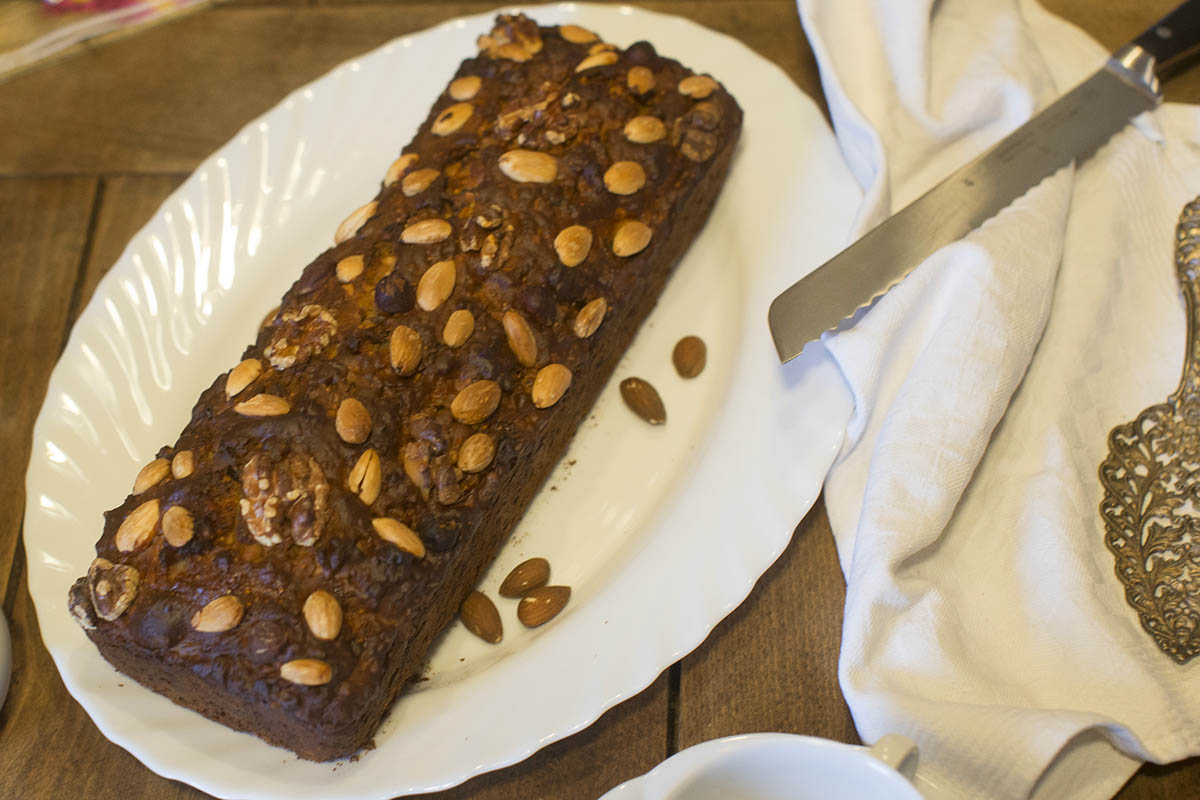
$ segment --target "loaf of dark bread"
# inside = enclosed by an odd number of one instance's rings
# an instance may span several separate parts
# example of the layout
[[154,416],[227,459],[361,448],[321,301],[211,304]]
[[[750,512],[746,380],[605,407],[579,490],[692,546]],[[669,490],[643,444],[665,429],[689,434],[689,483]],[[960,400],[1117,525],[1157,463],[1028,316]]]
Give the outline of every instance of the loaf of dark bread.
[[333,246],[307,267],[236,366],[204,391],[179,439],[140,472],[132,494],[107,516],[94,563],[70,591],[70,611],[111,664],[146,686],[212,719],[317,760],[338,759],[367,746],[394,697],[423,668],[431,642],[450,622],[566,447],[658,296],[671,269],[705,222],[728,168],[741,125],[741,109],[714,79],[695,75],[642,41],[621,52],[578,26],[542,27],[524,17],[501,16],[443,93],[414,139],[386,174],[376,199],[352,213],[338,229]]

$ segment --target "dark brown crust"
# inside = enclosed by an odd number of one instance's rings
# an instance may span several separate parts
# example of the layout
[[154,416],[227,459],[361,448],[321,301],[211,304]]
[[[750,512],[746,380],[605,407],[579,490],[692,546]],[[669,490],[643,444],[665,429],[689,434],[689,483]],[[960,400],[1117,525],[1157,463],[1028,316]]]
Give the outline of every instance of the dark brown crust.
[[[194,453],[195,473],[156,484],[108,513],[97,555],[137,569],[141,580],[132,606],[110,623],[79,606],[87,586],[74,587],[71,608],[105,657],[122,671],[181,705],[317,761],[345,757],[368,745],[396,694],[422,669],[428,650],[491,561],[573,436],[658,296],[671,270],[705,222],[729,166],[741,123],[741,111],[723,87],[702,99],[681,95],[675,87],[691,73],[642,42],[616,54],[616,63],[574,72],[594,43],[569,43],[554,29],[502,15],[479,57],[465,60],[457,75],[483,78],[468,124],[446,137],[430,129],[457,100],[444,93],[406,152],[419,155],[412,169],[437,168],[440,174],[425,191],[406,198],[400,181],[382,187],[377,210],[360,230],[309,264],[244,357],[260,359],[265,370],[246,390],[229,400],[222,375],[203,393],[177,443],[159,452],[167,460],[185,449]],[[194,536],[180,548],[169,545],[156,526],[148,545],[123,553],[113,539],[132,510],[153,498],[162,508],[185,505],[194,520]],[[558,178],[546,185],[513,182],[496,167],[500,155],[514,147],[550,153],[557,158]],[[500,407],[482,423],[464,424],[451,416],[451,400],[466,385],[486,378],[501,386]],[[316,588],[333,593],[345,612],[341,633],[330,642],[314,637],[300,612],[305,599]],[[455,260],[455,293],[433,312],[412,304],[424,269],[447,258]],[[198,633],[189,622],[204,604],[230,593],[246,608],[238,625],[223,633]],[[418,371],[402,378],[390,364],[387,340],[400,323],[420,332],[425,350]],[[556,232],[571,224],[584,224],[595,234],[590,256],[577,268],[562,267],[552,247]],[[371,434],[362,444],[347,444],[335,433],[334,412],[346,396],[360,400],[371,413]],[[551,408],[536,409],[529,394],[539,368],[564,363],[574,374],[569,390]],[[350,469],[369,446],[382,463],[382,491],[369,507],[346,486]],[[466,437],[481,430],[494,437],[497,455],[483,472],[465,474],[455,468],[456,451]],[[533,367],[517,363],[500,322],[510,309],[527,320],[539,347]],[[617,160],[637,160],[648,175],[645,187],[629,196],[614,195],[603,184],[604,169]],[[376,536],[370,520],[385,516],[400,520],[419,534],[427,553],[417,558]],[[654,231],[648,248],[625,259],[612,253],[613,234],[622,219],[638,219]],[[334,676],[325,686],[299,686],[279,677],[281,664],[301,658],[326,661]],[[659,143],[633,144],[621,132],[626,120],[647,113],[663,120],[668,133]],[[460,307],[473,311],[476,329],[466,344],[453,350],[439,340],[447,316]],[[454,232],[444,243],[401,243],[406,226],[430,217],[448,220]],[[573,334],[574,315],[596,297],[605,297],[610,309],[596,334],[584,340]],[[264,418],[243,416],[233,406],[260,392],[286,398],[291,412]],[[658,86],[642,96],[631,91],[625,78],[632,65],[650,68]],[[344,285],[334,275],[336,263],[350,255],[363,255],[363,273]],[[525,63],[503,58],[506,42],[538,51]],[[264,523],[262,498],[275,497],[280,513]]]

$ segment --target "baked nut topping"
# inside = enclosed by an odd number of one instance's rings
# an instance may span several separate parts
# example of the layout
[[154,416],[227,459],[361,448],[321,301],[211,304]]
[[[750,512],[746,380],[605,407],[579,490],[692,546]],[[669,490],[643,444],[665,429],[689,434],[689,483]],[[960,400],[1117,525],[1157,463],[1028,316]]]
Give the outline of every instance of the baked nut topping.
[[460,347],[468,341],[474,330],[475,324],[475,317],[468,309],[458,309],[449,316],[443,329],[443,343],[452,348]]
[[361,499],[363,503],[369,506],[375,502],[379,495],[382,483],[382,473],[380,459],[377,452],[373,449],[368,448],[360,456],[351,470],[348,477],[348,489]]
[[319,639],[329,641],[336,639],[341,629],[343,621],[343,614],[341,606],[333,595],[323,590],[316,590],[307,597],[302,610],[306,623],[313,635]]
[[342,259],[337,262],[335,269],[336,276],[339,282],[344,284],[349,283],[361,275],[364,270],[364,259],[362,255],[353,255]]
[[493,57],[510,60],[520,63],[528,61],[532,55],[525,47],[517,43],[509,42],[500,45],[493,50]]
[[607,302],[603,297],[599,297],[586,304],[578,313],[573,325],[574,334],[580,338],[588,338],[598,329],[607,311]]
[[559,232],[554,241],[554,247],[561,263],[568,267],[574,267],[582,263],[589,254],[593,239],[593,235],[590,229],[579,224],[566,227]]
[[431,131],[434,135],[447,136],[461,129],[473,114],[474,108],[470,103],[461,102],[450,106],[441,113],[434,121],[431,127]]
[[590,69],[603,66],[607,66],[615,64],[619,59],[618,55],[614,52],[607,50],[602,50],[583,59],[575,68],[576,73],[583,72]]
[[498,163],[500,171],[509,178],[520,183],[552,183],[557,176],[558,162],[554,156],[542,152],[520,149],[514,149],[506,152],[500,156]]
[[232,369],[226,379],[225,392],[227,397],[231,398],[237,395],[242,391],[262,373],[262,366],[258,359],[250,358],[241,362]]
[[448,92],[452,99],[459,101],[466,101],[472,99],[478,92],[482,85],[482,79],[477,76],[466,76],[454,80],[449,84]]
[[418,332],[407,326],[401,325],[394,329],[391,335],[389,344],[390,360],[391,365],[398,370],[401,376],[407,376],[413,374],[418,368],[422,353],[422,342]]
[[190,450],[182,450],[177,453],[172,460],[171,465],[171,472],[173,477],[177,479],[182,479],[190,476],[194,470],[194,453]]
[[411,172],[404,177],[401,183],[401,190],[405,196],[412,197],[424,192],[441,174],[437,169],[425,168]]
[[377,201],[371,201],[353,211],[337,228],[334,238],[335,244],[340,244],[354,237],[371,217],[377,213],[378,205]]
[[432,218],[413,223],[405,228],[401,234],[401,241],[410,244],[433,244],[443,241],[449,237],[452,232],[450,224],[443,219]]
[[372,426],[370,414],[362,403],[354,397],[346,398],[339,404],[335,418],[335,427],[338,434],[343,441],[352,444],[360,444],[365,441],[370,434]]
[[242,478],[243,496],[239,502],[241,514],[252,537],[265,548],[283,543],[284,534],[288,533],[296,545],[310,546],[319,539],[325,527],[329,486],[320,467],[312,458],[296,452],[289,452],[273,457],[263,453],[253,454],[243,469]]
[[170,471],[169,465],[166,459],[158,458],[146,464],[139,472],[135,479],[132,489],[134,495],[140,494],[158,484]]
[[416,292],[417,303],[424,311],[433,311],[449,298],[453,291],[456,281],[456,266],[453,260],[444,260],[436,263],[429,267],[422,276],[418,284]]
[[627,73],[627,87],[636,94],[645,94],[655,88],[656,82],[655,76],[651,70],[644,66],[633,66]]
[[191,617],[191,625],[196,631],[206,633],[219,633],[231,630],[241,622],[244,612],[244,607],[240,600],[234,595],[224,595],[211,601]]
[[538,352],[537,344],[531,329],[524,317],[517,312],[510,310],[503,315],[502,323],[510,349],[517,359],[519,363],[526,367],[531,367],[536,364]]
[[637,254],[647,247],[652,239],[653,231],[645,224],[636,220],[628,220],[619,224],[614,235],[612,249],[614,254],[621,257],[627,257]]
[[680,81],[677,88],[681,94],[697,99],[704,99],[713,93],[718,87],[717,82],[707,75],[695,75],[686,78]]
[[666,136],[667,130],[665,124],[654,116],[642,115],[633,118],[625,125],[623,132],[626,138],[632,142],[642,144],[652,143],[661,140]]
[[281,314],[270,342],[263,351],[271,366],[279,370],[284,370],[306,362],[311,358],[325,351],[337,330],[337,321],[323,306],[309,303],[298,309],[288,309]]
[[564,40],[576,44],[585,44],[593,42],[597,40],[596,34],[589,30],[580,26],[572,24],[559,25],[558,31]]
[[113,621],[120,617],[129,607],[136,597],[140,581],[140,573],[133,567],[121,564],[115,564],[103,558],[97,557],[90,565],[87,578],[91,603],[97,617],[107,621]]
[[494,440],[490,435],[481,432],[473,434],[465,440],[459,450],[457,461],[458,468],[463,472],[469,474],[481,472],[489,466],[494,458],[495,448]]
[[451,411],[455,419],[466,424],[477,424],[484,421],[494,413],[500,402],[501,394],[499,384],[491,380],[481,380],[470,384],[459,392],[452,401]]
[[292,683],[305,686],[319,686],[329,683],[332,678],[332,669],[329,664],[318,659],[296,659],[280,665],[280,677]]
[[181,505],[174,505],[167,509],[162,518],[162,530],[167,543],[174,547],[181,547],[186,544],[192,539],[194,530],[194,521],[189,511]]
[[391,517],[381,517],[372,520],[372,524],[379,537],[395,546],[399,549],[419,559],[424,557],[426,553],[426,548],[418,535],[406,525]]
[[636,161],[618,161],[608,168],[604,176],[604,182],[607,189],[614,194],[625,195],[630,195],[635,193],[645,185],[646,177],[644,170]]
[[118,550],[122,552],[132,552],[140,549],[149,543],[158,524],[159,516],[159,502],[156,498],[141,504],[124,519],[115,534],[114,543]]
[[418,154],[410,153],[401,156],[391,164],[385,174],[384,181],[384,186],[390,186],[401,178],[418,160]]
[[535,378],[531,392],[531,398],[536,408],[543,409],[548,408],[557,403],[570,386],[572,379],[572,373],[564,364],[552,363],[540,369]]
[[288,401],[275,395],[265,393],[256,395],[245,401],[239,403],[234,406],[234,411],[244,416],[262,417],[282,415],[290,413],[292,407]]

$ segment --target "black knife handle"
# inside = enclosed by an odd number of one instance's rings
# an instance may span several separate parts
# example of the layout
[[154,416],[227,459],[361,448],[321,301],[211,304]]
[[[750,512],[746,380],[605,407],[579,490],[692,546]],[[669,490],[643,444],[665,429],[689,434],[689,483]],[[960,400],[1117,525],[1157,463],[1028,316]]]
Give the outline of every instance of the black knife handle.
[[1162,78],[1164,71],[1174,72],[1181,62],[1200,49],[1200,0],[1186,0],[1134,40],[1133,44],[1140,46],[1154,56],[1156,63],[1156,72]]

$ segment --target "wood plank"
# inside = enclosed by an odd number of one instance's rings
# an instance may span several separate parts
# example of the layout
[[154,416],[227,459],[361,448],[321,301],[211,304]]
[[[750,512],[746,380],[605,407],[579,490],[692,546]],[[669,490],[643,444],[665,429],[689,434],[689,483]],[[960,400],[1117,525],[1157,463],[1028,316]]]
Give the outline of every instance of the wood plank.
[[678,749],[723,736],[758,731],[793,732],[821,736],[841,741],[859,741],[837,682],[836,672],[845,590],[822,500],[817,503],[797,529],[789,546],[759,581],[747,600],[715,629],[703,645],[683,660],[676,728]]
[[[495,5],[486,3],[416,3],[403,6],[280,7],[220,7],[208,9],[0,83],[0,174],[59,173],[188,172],[253,118],[268,110],[292,90],[324,74],[335,65],[404,34],[427,28],[452,16],[489,10]],[[773,0],[703,1],[650,3],[648,7],[682,13],[716,29],[734,33],[783,67],[810,93],[818,92],[815,72],[793,7]]]
[[0,285],[0,363],[5,367],[0,387],[0,493],[0,600],[7,598],[25,503],[24,478],[29,458],[33,422],[43,402],[46,384],[62,347],[74,289],[83,253],[96,190],[95,178],[0,179],[0,274],[6,276]]

